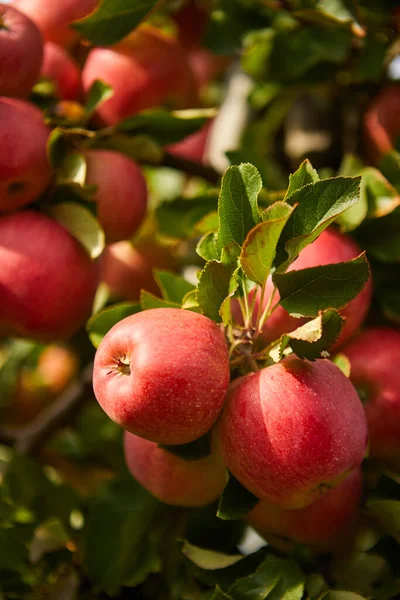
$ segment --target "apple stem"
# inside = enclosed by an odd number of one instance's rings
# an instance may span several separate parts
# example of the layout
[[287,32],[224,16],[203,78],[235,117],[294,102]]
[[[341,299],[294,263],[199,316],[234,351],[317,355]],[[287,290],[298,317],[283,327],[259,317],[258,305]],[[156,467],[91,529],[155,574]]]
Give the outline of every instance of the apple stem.
[[124,363],[121,359],[117,359],[117,368],[120,373],[126,376],[127,376],[131,375],[131,371],[130,364],[128,363]]
[[[277,290],[276,286],[274,286],[270,297],[266,307],[264,311],[259,319],[258,324],[256,330],[257,335],[261,334],[265,322],[278,306],[279,302],[275,304],[272,309],[273,300],[276,294]],[[263,295],[260,301],[260,307],[262,307],[263,299]]]

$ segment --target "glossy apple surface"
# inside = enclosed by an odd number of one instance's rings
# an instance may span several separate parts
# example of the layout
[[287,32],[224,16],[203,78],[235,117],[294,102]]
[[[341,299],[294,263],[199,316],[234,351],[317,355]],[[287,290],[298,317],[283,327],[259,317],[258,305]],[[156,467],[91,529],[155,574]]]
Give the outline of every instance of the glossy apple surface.
[[89,316],[97,286],[98,272],[97,265],[93,262],[80,244],[60,224],[41,213],[29,209],[0,217],[0,335],[20,336],[41,340],[54,340],[69,338],[83,325]]
[[0,212],[12,211],[36,200],[49,185],[52,175],[51,169],[46,154],[46,146],[49,133],[49,129],[44,123],[42,113],[33,105],[23,100],[1,97],[0,103]]
[[124,436],[124,444],[125,460],[129,470],[134,478],[148,491],[164,503],[177,506],[192,507],[200,507],[208,505],[217,499],[223,491],[227,480],[225,467],[220,456],[215,452],[203,458],[196,460],[186,460],[160,447],[155,443],[144,439],[125,431]]
[[227,345],[221,329],[211,320],[194,312],[170,308],[160,308],[145,311],[124,319],[112,328],[103,339],[96,353],[93,378],[94,391],[99,403],[110,418],[128,431],[157,443],[170,444],[184,444],[199,438],[211,428],[222,408],[230,377]]
[[250,491],[260,499],[265,499],[284,508],[300,508],[314,502],[324,493],[333,487],[362,461],[366,451],[368,438],[365,414],[360,400],[355,389],[348,379],[333,363],[325,359],[308,362],[291,355],[279,363],[248,376],[230,392],[217,427],[217,437],[225,463],[234,476]]

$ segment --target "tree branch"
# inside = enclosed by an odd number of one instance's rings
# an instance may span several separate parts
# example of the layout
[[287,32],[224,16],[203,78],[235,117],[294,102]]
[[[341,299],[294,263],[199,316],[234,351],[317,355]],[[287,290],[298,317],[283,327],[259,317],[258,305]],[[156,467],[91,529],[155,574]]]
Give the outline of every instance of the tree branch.
[[201,177],[212,184],[217,184],[220,179],[220,175],[213,167],[175,156],[165,151],[163,160],[158,166],[164,166],[179,170],[189,175]]

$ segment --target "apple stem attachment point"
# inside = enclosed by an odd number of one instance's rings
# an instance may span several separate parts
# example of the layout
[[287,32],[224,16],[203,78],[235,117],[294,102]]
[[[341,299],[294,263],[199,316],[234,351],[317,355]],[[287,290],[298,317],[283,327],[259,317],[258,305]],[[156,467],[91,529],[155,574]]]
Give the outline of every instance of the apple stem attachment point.
[[127,363],[125,362],[121,359],[117,359],[117,368],[120,373],[126,376],[132,375],[131,374],[131,368],[129,362]]

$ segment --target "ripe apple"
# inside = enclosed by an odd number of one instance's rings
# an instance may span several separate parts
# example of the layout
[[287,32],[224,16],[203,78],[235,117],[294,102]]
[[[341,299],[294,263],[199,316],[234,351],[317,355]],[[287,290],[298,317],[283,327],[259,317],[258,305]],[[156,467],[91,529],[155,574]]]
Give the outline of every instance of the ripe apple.
[[20,336],[41,340],[52,340],[68,338],[78,330],[89,316],[97,286],[98,272],[97,266],[74,237],[67,232],[60,224],[39,212],[26,210],[0,217],[0,335]]
[[0,4],[0,96],[8,96],[25,97],[29,95],[33,86],[39,77],[43,54],[43,40],[40,32],[36,25],[25,15],[11,6]]
[[199,438],[211,428],[221,411],[230,377],[228,351],[224,335],[219,327],[205,316],[181,309],[161,308],[147,310],[124,319],[112,328],[103,339],[97,351],[94,364],[93,385],[97,400],[109,417],[122,427],[135,434],[155,442],[165,444],[184,444]]
[[[290,266],[289,271],[348,261],[358,256],[362,251],[350,236],[341,233],[332,227],[324,231],[315,241],[304,249],[294,263]],[[346,319],[341,334],[334,347],[339,347],[352,337],[360,327],[369,309],[372,293],[372,282],[370,278],[361,293],[344,308],[339,312]],[[264,327],[262,336],[264,341],[269,343],[278,338],[283,334],[292,331],[306,322],[290,316],[282,307],[278,307],[267,321]],[[272,279],[268,279],[265,297],[265,306],[273,289]],[[278,292],[275,296],[274,304],[279,300]],[[259,303],[256,300],[256,310],[257,312]]]
[[356,390],[346,376],[332,362],[321,358],[312,363],[291,355],[279,363],[247,376],[238,386],[231,390],[218,424],[217,434],[223,457],[228,468],[245,487],[260,499],[265,499],[284,508],[301,508],[317,500],[323,494],[336,485],[364,459],[368,438],[365,414]]
[[103,150],[89,150],[84,153],[87,163],[87,169],[86,184],[97,184],[97,191],[95,197],[97,208],[97,214],[99,221],[103,228],[108,242],[117,242],[131,237],[139,227],[145,215],[147,206],[147,191],[146,182],[141,170],[135,162],[126,156],[118,152]]
[[41,353],[38,360],[37,369],[38,374],[44,385],[49,391],[54,396],[61,394],[72,380],[78,374],[79,368],[79,361],[77,355],[70,349],[61,345],[52,344],[45,347]]
[[209,120],[203,127],[196,132],[188,136],[181,141],[167,146],[166,150],[171,154],[178,157],[200,163],[206,162],[205,159],[208,137],[212,126],[212,120]]
[[312,504],[300,509],[288,510],[272,504],[265,500],[261,501],[251,512],[245,520],[270,544],[284,551],[291,551],[295,544],[303,544],[309,546],[315,553],[324,553],[332,551],[346,540],[356,522],[362,493],[362,473],[359,467],[355,469],[332,490],[328,492]]
[[350,378],[359,393],[364,404],[370,439],[369,457],[383,460],[400,459],[400,372],[396,358],[400,356],[400,331],[386,327],[375,327],[364,331],[341,350],[351,361],[351,373]]
[[13,0],[13,5],[33,20],[41,31],[45,40],[54,42],[64,46],[71,44],[79,38],[77,32],[70,28],[69,24],[74,21],[83,18],[93,11],[96,7],[99,0]]
[[44,55],[41,72],[42,77],[46,78],[54,83],[56,93],[59,99],[64,100],[78,100],[82,94],[81,76],[78,64],[74,60],[63,47],[51,42],[47,42],[44,47]]
[[42,113],[33,105],[23,100],[2,97],[0,103],[0,213],[4,211],[12,211],[34,201],[46,189],[50,182],[52,174],[46,153],[46,146],[49,130],[43,121]]
[[383,88],[373,100],[365,113],[364,120],[364,127],[367,156],[376,163],[381,156],[391,151],[395,148],[397,139],[400,135],[400,85],[391,85]]
[[106,124],[113,125],[141,110],[158,106],[166,102],[171,103],[177,108],[184,108],[193,103],[196,95],[193,76],[183,51],[177,40],[152,26],[142,25],[132,33],[122,51],[110,48],[94,48],[89,54],[82,75],[84,90],[88,91],[95,80],[101,79],[113,87],[114,95],[99,106],[97,113]]
[[160,447],[155,443],[125,431],[124,436],[124,444],[125,460],[129,470],[134,478],[148,491],[164,503],[177,506],[192,507],[203,507],[215,501],[221,494],[226,484],[227,478],[226,470],[221,458],[215,451],[203,458],[196,460],[186,460]]
[[107,284],[112,298],[116,300],[125,300],[135,302],[139,300],[142,289],[154,294],[159,293],[159,288],[153,276],[153,269],[176,270],[176,261],[170,249],[161,246],[154,242],[146,241],[135,246],[129,241],[122,241],[106,247],[100,259],[101,280]]

